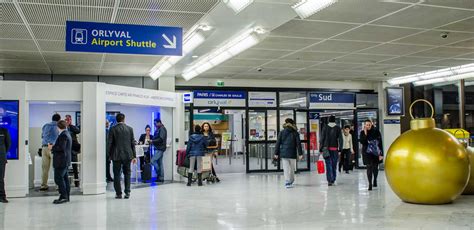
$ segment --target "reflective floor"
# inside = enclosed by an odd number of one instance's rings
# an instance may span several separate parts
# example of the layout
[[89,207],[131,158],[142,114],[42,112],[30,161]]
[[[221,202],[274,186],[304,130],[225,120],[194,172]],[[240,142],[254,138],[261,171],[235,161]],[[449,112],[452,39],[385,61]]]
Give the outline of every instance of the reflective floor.
[[474,197],[462,197],[453,204],[441,206],[412,205],[401,202],[392,192],[381,175],[379,188],[371,192],[367,192],[364,171],[357,171],[349,175],[338,175],[338,185],[328,188],[323,175],[312,173],[304,173],[297,175],[297,186],[292,189],[284,189],[281,175],[256,174],[252,175],[240,174],[231,174],[221,175],[222,182],[218,184],[211,184],[200,187],[194,186],[190,188],[180,183],[161,185],[149,188],[133,189],[130,200],[115,200],[113,192],[97,196],[73,196],[71,202],[60,206],[51,204],[53,197],[39,197],[10,199],[10,204],[0,204],[0,229],[331,229],[474,229]]

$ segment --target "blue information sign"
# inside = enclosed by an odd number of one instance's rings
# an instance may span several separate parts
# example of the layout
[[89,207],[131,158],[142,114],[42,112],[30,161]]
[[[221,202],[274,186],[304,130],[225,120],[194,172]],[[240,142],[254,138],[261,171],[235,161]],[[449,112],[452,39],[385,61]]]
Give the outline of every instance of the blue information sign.
[[313,92],[309,94],[310,108],[321,109],[338,109],[342,108],[347,109],[353,109],[355,102],[355,94],[351,93],[341,93],[321,92]]
[[66,51],[87,52],[114,53],[137,54],[180,56],[182,55],[182,28],[176,27],[150,26],[88,22],[66,21]]
[[223,107],[245,107],[246,103],[246,92],[242,91],[194,91],[194,106]]

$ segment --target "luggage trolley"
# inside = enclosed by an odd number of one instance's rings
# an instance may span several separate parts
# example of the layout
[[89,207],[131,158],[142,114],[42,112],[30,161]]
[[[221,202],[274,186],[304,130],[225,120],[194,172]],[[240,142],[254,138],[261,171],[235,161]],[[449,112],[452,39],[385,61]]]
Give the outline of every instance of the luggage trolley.
[[[216,182],[216,178],[212,173],[212,158],[214,154],[214,150],[213,152],[207,153],[203,158],[202,180],[207,182],[210,183],[214,183]],[[177,162],[176,160],[177,170],[178,174],[186,178],[188,177],[189,167],[189,158],[186,157],[186,150],[184,149],[179,149],[177,152]],[[193,174],[192,182],[198,181],[197,180],[197,173]]]

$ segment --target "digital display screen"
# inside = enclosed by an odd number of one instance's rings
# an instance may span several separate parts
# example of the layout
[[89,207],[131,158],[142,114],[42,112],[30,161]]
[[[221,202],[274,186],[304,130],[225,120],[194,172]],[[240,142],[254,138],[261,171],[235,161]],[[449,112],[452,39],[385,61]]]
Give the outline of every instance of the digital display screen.
[[106,114],[106,120],[109,121],[109,127],[111,127],[117,124],[116,117],[120,112],[118,111],[107,111]]
[[7,152],[7,159],[12,160],[18,160],[19,158],[19,105],[19,101],[8,101],[0,100],[0,127],[6,128],[10,134],[11,142],[11,146]]
[[403,116],[404,114],[404,89],[400,87],[389,87],[391,88],[386,88],[387,112],[388,115],[396,115]]

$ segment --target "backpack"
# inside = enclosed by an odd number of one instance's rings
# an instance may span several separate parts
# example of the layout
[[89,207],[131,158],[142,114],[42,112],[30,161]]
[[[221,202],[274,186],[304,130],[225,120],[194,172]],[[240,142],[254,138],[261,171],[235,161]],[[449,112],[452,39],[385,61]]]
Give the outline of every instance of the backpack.
[[381,152],[380,148],[379,147],[379,141],[375,139],[376,140],[369,140],[368,142],[367,151],[366,149],[367,154],[375,156],[379,156]]

